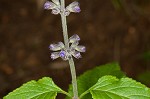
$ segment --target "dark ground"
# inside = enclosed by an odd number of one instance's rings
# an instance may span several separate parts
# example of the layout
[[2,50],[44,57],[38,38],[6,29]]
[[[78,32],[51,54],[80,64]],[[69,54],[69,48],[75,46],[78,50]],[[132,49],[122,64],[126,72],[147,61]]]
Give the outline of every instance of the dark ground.
[[[69,36],[72,36],[74,34],[78,34],[81,38],[80,44],[87,46],[87,52],[83,54],[83,58],[79,60],[75,59],[77,74],[78,75],[82,74],[83,72],[96,66],[115,61],[119,62],[123,71],[130,77],[136,79],[137,75],[145,71],[150,70],[150,64],[142,59],[141,55],[146,51],[150,50],[150,2],[147,0],[121,0],[123,1],[120,6],[115,8],[115,4],[111,2],[113,0],[80,0],[81,7],[82,11],[80,14],[72,14],[67,18],[68,22],[68,26]],[[62,31],[60,18],[59,14],[58,16],[53,15],[48,11],[39,10],[36,5],[38,0],[0,0],[0,97],[3,97],[4,95],[28,81],[34,79],[36,80],[44,76],[48,76],[52,78],[58,86],[67,91],[68,85],[71,81],[70,70],[67,62],[65,62],[60,59],[53,61],[50,58],[50,52],[48,48],[49,44],[54,43],[59,41],[63,41]],[[68,4],[75,0],[66,0]],[[57,99],[62,99],[61,95]]]

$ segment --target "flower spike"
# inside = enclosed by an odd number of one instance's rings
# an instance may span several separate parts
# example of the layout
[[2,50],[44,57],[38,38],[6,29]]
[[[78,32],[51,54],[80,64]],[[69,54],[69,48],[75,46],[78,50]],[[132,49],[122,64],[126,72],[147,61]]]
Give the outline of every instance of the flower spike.
[[80,6],[79,8],[79,3],[75,1],[76,2],[73,2],[66,7],[65,6],[65,0],[52,0],[52,2],[48,1],[44,4],[44,8],[48,10],[52,9],[52,14],[56,14],[55,15],[59,14],[61,15],[61,19],[62,23],[63,34],[65,45],[61,42],[59,42],[56,44],[50,44],[49,49],[55,52],[52,52],[50,57],[54,60],[55,59],[59,58],[59,57],[66,61],[67,60],[69,61],[70,69],[71,69],[72,81],[73,97],[71,98],[76,99],[80,98],[78,96],[78,95],[76,75],[75,67],[73,59],[73,57],[78,58],[76,59],[82,58],[80,51],[81,52],[85,52],[86,50],[85,46],[78,45],[80,40],[80,37],[76,34],[72,36],[68,39],[68,35],[67,26],[66,16],[69,16],[71,12],[78,13],[81,11]]

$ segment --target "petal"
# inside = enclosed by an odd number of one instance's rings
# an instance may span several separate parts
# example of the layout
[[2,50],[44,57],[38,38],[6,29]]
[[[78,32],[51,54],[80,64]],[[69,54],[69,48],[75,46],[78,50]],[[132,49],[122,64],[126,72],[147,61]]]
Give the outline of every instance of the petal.
[[62,42],[58,42],[58,45],[63,49],[65,47],[63,43]]
[[54,59],[52,60],[59,58],[59,52],[54,52],[52,53],[51,54],[51,59]]
[[47,10],[55,8],[57,6],[55,4],[49,1],[46,1],[44,5],[44,9],[48,9]]
[[73,9],[73,11],[77,13],[81,12],[81,10],[79,6],[74,6]]
[[76,51],[72,51],[72,53],[71,53],[74,57],[78,59],[83,57],[81,56],[80,52]]
[[86,47],[81,45],[77,46],[76,45],[75,49],[80,52],[85,52],[86,51]]
[[79,3],[76,1],[73,2],[68,6],[66,8],[68,11],[73,12],[79,13],[81,10],[79,6]]
[[53,51],[57,51],[63,49],[64,48],[64,44],[62,42],[58,42],[58,44],[50,44],[49,49]]
[[60,13],[60,9],[57,7],[52,9],[52,14],[56,15]]
[[59,57],[60,57],[64,60],[68,60],[67,52],[63,50],[61,52],[60,50]]
[[80,39],[80,37],[76,34],[75,34],[69,38],[69,43],[73,43],[79,41]]
[[60,4],[59,0],[52,0],[55,4],[60,5]]

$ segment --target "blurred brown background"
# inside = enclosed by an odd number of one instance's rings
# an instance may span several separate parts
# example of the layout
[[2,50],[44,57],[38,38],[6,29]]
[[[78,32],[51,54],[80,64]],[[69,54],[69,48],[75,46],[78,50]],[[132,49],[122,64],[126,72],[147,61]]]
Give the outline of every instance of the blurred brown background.
[[[80,45],[85,45],[87,49],[86,53],[82,54],[83,58],[79,60],[75,59],[77,74],[78,75],[82,74],[83,72],[96,66],[116,61],[119,63],[123,71],[130,77],[136,79],[137,75],[146,71],[150,71],[150,62],[145,60],[141,57],[143,53],[150,50],[150,0],[79,0],[81,7],[82,12],[78,14],[73,13],[67,18],[69,35],[78,34],[81,38]],[[68,63],[59,59],[52,61],[50,58],[50,52],[48,48],[49,44],[54,43],[59,41],[63,41],[62,31],[60,17],[59,15],[56,16],[51,14],[51,11],[46,11],[42,8],[44,1],[40,0],[0,0],[0,96],[1,98],[8,93],[19,86],[28,81],[34,79],[36,80],[44,76],[48,76],[52,78],[58,86],[59,85],[63,89],[67,90],[68,86],[71,82],[71,78]],[[75,0],[66,0],[67,5]],[[62,97],[58,95],[57,99],[62,99]]]

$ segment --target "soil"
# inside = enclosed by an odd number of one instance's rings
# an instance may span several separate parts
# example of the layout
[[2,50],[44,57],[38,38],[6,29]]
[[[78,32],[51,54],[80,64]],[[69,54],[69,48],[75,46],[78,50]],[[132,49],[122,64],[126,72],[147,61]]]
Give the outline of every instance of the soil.
[[[69,37],[74,34],[78,34],[81,39],[80,44],[85,45],[87,49],[86,53],[82,54],[83,59],[74,59],[75,61],[77,74],[78,76],[87,70],[103,64],[114,62],[118,62],[125,73],[130,77],[136,79],[139,74],[150,70],[150,62],[146,61],[141,57],[143,53],[150,50],[150,2],[146,0],[123,0],[120,3],[114,2],[118,0],[79,0],[82,12],[78,14],[71,13],[67,18]],[[67,90],[68,86],[71,82],[71,78],[70,73],[68,62],[60,60],[62,59],[52,60],[50,58],[50,52],[48,48],[49,44],[58,42],[63,40],[60,16],[52,15],[50,10],[47,11],[42,8],[43,3],[39,0],[0,0],[0,98],[1,98],[24,83],[31,80],[36,80],[41,78],[45,76],[51,77],[57,85],[61,87],[62,89]],[[56,99],[61,99],[65,96],[59,95]],[[70,0],[66,0],[67,4],[71,3]]]

